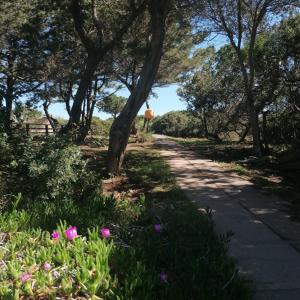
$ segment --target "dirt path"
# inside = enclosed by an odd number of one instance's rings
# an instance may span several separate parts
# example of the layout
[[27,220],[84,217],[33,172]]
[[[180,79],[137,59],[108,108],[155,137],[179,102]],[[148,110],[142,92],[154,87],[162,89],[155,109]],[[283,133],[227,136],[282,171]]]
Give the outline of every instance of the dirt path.
[[192,151],[186,150],[181,146],[163,136],[155,135],[155,144],[160,148],[161,154],[167,161],[176,177],[178,185],[197,206],[202,207],[208,206],[212,209],[217,230],[220,234],[230,231],[234,232],[230,245],[230,253],[237,261],[240,271],[254,280],[256,292],[255,300],[300,300],[300,223],[291,222],[288,215],[285,211],[284,203],[274,196],[262,194],[259,190],[255,189],[252,183],[225,169],[211,160],[201,159]]

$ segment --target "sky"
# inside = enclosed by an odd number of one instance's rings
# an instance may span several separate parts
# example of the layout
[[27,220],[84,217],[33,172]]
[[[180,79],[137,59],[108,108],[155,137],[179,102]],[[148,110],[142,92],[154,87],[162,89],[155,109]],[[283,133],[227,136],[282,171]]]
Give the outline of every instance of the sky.
[[[157,98],[151,97],[149,101],[149,105],[154,112],[155,116],[160,116],[170,111],[186,110],[186,106],[184,102],[180,100],[176,92],[179,86],[177,84],[173,84],[166,87],[156,88],[153,90],[157,96]],[[214,46],[217,50],[226,43],[226,39],[222,36],[218,36],[214,38],[210,36],[207,41],[203,42],[199,47],[201,48],[205,48],[209,46]],[[68,115],[65,109],[65,105],[61,103],[57,103],[59,104],[54,104],[49,107],[49,112],[55,117],[59,117],[67,119]],[[102,112],[98,112],[96,108],[94,115],[99,117],[102,119],[106,119],[112,116]],[[129,96],[129,93],[125,87],[124,89],[116,93],[117,95],[127,97]],[[138,114],[144,114],[146,107],[144,104]]]
[[[178,85],[174,84],[163,88],[158,88],[154,89],[155,94],[157,94],[158,98],[151,97],[149,101],[150,106],[156,116],[161,115],[173,110],[184,110],[186,107],[183,101],[180,100],[176,92]],[[59,117],[67,119],[68,115],[65,109],[65,105],[62,103],[58,103],[50,106],[48,111],[55,117]],[[99,117],[102,119],[106,119],[112,116],[102,112],[98,112],[96,108],[94,115]],[[127,97],[130,95],[125,88],[117,93],[117,95]],[[144,114],[146,107],[144,104],[139,113],[140,114]]]

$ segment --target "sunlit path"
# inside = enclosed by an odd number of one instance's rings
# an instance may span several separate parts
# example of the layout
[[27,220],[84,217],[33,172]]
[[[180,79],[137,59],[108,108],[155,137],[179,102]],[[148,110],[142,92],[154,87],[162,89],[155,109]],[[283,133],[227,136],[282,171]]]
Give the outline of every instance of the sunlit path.
[[291,222],[285,212],[280,209],[282,205],[278,199],[272,196],[266,196],[253,188],[253,184],[226,170],[216,163],[205,159],[199,159],[194,152],[186,150],[172,141],[162,136],[156,135],[156,144],[161,150],[161,155],[166,159],[177,179],[177,183],[181,188],[196,205],[202,207],[209,206],[212,210],[218,233],[234,232],[230,245],[230,253],[237,261],[241,273],[245,274],[254,280],[256,293],[255,299],[264,300],[298,300],[300,293],[300,253],[296,250],[299,246],[300,238],[300,224]]

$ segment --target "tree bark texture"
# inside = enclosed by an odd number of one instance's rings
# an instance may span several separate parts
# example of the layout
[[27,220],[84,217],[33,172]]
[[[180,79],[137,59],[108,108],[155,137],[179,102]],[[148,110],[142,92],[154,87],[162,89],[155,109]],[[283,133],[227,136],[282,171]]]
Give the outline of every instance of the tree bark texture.
[[54,133],[56,132],[56,126],[54,122],[54,121],[50,115],[48,110],[50,103],[47,101],[46,100],[43,104],[44,114],[45,112],[46,117],[48,120],[51,126]]
[[248,110],[249,122],[252,132],[253,142],[253,155],[259,157],[263,156],[262,155],[261,143],[260,138],[260,131],[259,126],[258,113],[254,104],[254,101],[252,93],[248,91],[247,96],[247,106]]
[[86,66],[80,81],[78,89],[74,98],[74,100],[72,108],[70,112],[70,116],[68,124],[65,126],[63,131],[66,132],[73,128],[75,124],[76,125],[79,125],[81,117],[82,110],[82,106],[83,102],[85,99],[93,77],[98,64],[98,60],[96,54],[95,55],[91,54],[89,54],[87,61]]
[[138,112],[147,99],[149,95],[157,73],[161,59],[165,33],[166,20],[170,7],[170,0],[162,1],[158,0],[154,0],[149,3],[149,10],[151,17],[151,39],[150,48],[144,62],[140,78],[136,87],[130,96],[125,106],[122,111],[113,123],[110,132],[108,155],[108,170],[110,174],[118,174],[122,165],[126,148],[128,141],[132,124]]

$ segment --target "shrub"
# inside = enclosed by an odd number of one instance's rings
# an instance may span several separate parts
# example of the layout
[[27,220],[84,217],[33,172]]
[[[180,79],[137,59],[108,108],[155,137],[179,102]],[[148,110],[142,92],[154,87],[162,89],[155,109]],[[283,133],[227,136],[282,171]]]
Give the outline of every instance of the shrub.
[[3,133],[0,132],[0,163],[3,164],[8,163],[11,158],[11,148],[7,140],[7,135]]
[[95,136],[108,137],[111,125],[112,125],[113,119],[103,120],[97,117],[93,117],[92,122],[92,128],[91,132],[93,136]]
[[94,148],[104,147],[108,146],[109,142],[108,136],[99,136],[95,135],[97,136],[90,136],[86,137],[84,141],[84,145],[88,145],[90,147],[96,147]]
[[50,137],[36,145],[31,138],[23,138],[19,137],[17,141],[14,141],[14,154],[11,163],[11,167],[17,172],[21,190],[19,191],[26,195],[32,200],[46,201],[55,203],[58,202],[71,200],[74,201],[82,201],[98,192],[98,185],[95,173],[87,169],[87,161],[83,160],[80,149],[76,146],[71,144],[60,138]]
[[181,111],[174,111],[166,114],[161,117],[155,118],[152,125],[152,129],[155,133],[168,135],[178,137],[188,137],[201,136],[203,131],[199,120],[187,112]]
[[0,107],[0,132],[1,134],[4,130],[4,126],[5,114],[5,109],[2,107]]

